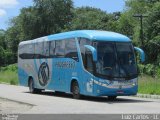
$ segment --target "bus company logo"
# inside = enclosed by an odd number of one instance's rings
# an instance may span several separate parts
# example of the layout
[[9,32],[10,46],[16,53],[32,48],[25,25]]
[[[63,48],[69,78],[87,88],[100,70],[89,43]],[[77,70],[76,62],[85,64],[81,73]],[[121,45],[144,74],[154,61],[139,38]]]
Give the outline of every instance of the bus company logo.
[[49,67],[47,63],[45,62],[43,62],[40,66],[38,73],[38,77],[40,85],[43,86],[47,85],[47,84],[49,80]]

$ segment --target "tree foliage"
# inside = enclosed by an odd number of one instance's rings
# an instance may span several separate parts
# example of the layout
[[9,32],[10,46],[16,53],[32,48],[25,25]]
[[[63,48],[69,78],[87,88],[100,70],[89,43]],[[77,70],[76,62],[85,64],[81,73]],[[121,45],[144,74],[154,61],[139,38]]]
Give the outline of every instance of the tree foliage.
[[20,15],[15,19],[15,17],[12,21],[12,24],[14,24],[14,26],[19,25],[20,27],[20,31],[22,34],[22,39],[24,36],[24,39],[22,40],[32,39],[43,36],[60,32],[68,26],[71,20],[73,15],[72,11],[73,7],[73,4],[71,0],[34,0],[34,6],[29,7],[27,8],[23,8],[21,11]]
[[96,8],[88,7],[80,7],[82,8],[78,8],[74,9],[74,17],[72,21],[71,22],[71,28],[69,29],[74,30],[89,29],[97,29],[104,30],[108,28],[108,24],[107,24],[109,20],[109,15],[105,12],[104,12],[101,10]]
[[[17,51],[19,42],[26,40],[34,39],[39,37],[44,36],[51,34],[57,33],[62,31],[68,27],[73,17],[72,8],[73,10],[73,4],[71,0],[34,0],[34,5],[27,8],[22,8],[20,14],[16,17],[12,18],[10,21],[10,26],[7,30],[4,36],[0,37],[0,45],[1,49],[5,50],[6,48],[7,52],[4,54],[7,55],[6,58],[11,55],[12,57],[8,59],[12,59],[11,61],[7,61],[5,58],[5,64],[6,62],[8,64],[13,62],[17,62]],[[5,47],[6,46],[1,43],[6,41],[7,42],[7,46]],[[1,61],[3,61],[4,61],[2,58]],[[4,63],[2,62],[2,66]],[[0,53],[3,54],[3,52]]]

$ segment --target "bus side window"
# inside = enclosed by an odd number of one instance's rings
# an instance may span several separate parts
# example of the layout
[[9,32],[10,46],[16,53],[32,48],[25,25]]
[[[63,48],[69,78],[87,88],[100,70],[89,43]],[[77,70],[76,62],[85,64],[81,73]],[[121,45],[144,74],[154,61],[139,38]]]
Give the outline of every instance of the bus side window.
[[47,58],[49,57],[49,42],[47,41],[44,42],[44,47],[43,56]]
[[65,40],[57,40],[56,42],[56,46],[55,53],[56,57],[64,57],[65,53]]
[[87,62],[85,58],[85,49],[84,45],[91,45],[93,43],[91,41],[85,38],[79,38],[79,42],[81,53],[82,58],[84,67],[86,68],[86,62]]
[[67,58],[71,58],[77,61],[78,61],[78,53],[75,39],[69,39],[71,40],[66,40],[65,43],[65,57]]
[[35,59],[39,59],[44,57],[43,52],[44,44],[43,43],[45,42],[37,42],[35,45]]
[[34,48],[34,44],[33,44],[29,43],[31,44],[27,44],[19,46],[19,57],[22,59],[33,59],[34,57],[34,52],[33,54]]
[[55,41],[51,41],[50,44],[50,57],[55,57]]

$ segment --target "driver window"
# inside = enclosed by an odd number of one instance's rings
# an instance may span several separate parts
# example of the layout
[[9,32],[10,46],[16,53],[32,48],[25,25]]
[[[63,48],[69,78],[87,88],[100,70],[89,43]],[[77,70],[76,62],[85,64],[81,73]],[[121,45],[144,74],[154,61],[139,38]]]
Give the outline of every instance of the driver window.
[[85,54],[85,58],[86,64],[85,65],[85,69],[91,73],[93,73],[93,61],[91,52],[86,52]]

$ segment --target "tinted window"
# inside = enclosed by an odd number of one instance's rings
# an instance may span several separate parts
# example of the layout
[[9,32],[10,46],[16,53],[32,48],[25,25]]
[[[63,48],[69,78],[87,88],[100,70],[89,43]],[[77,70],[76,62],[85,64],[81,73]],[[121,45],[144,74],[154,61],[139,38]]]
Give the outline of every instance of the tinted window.
[[96,63],[96,75],[100,77],[105,78],[112,80],[114,79],[112,78],[124,78],[127,80],[132,79],[136,77],[137,77],[137,68],[134,54],[134,50],[132,44],[127,42],[107,42],[97,41],[97,59],[98,59]]
[[119,61],[120,75],[122,77],[126,77],[126,76],[130,77],[136,75],[137,75],[137,67],[134,54],[134,49],[131,43],[116,43],[117,52],[117,56]]
[[43,50],[44,48],[44,42],[39,42],[35,43],[35,58],[38,59],[39,58],[43,58],[44,56]]
[[91,45],[92,44],[91,40],[90,40],[83,38],[79,38],[79,42],[81,53],[82,58],[84,66],[86,66],[85,53],[85,49],[84,45]]
[[19,46],[19,57],[23,59],[33,59],[34,57],[34,51],[33,53],[34,49],[34,44],[27,44]]
[[43,56],[47,57],[45,58],[49,57],[49,42],[45,41],[44,43],[44,47]]
[[56,46],[55,53],[57,57],[64,57],[65,53],[65,40],[60,40],[56,41]]
[[65,57],[71,58],[75,60],[78,60],[78,54],[76,45],[76,41],[73,39],[69,40],[66,40],[65,43]]
[[108,77],[113,76],[117,77],[119,75],[119,71],[117,67],[116,55],[115,44],[116,43],[108,42],[97,42],[97,57],[98,59],[96,63],[96,70],[98,74],[99,75],[106,76]]
[[51,41],[50,44],[50,57],[54,57],[55,55],[55,41]]
[[86,52],[85,55],[85,59],[86,63],[85,66],[86,70],[90,72],[91,73],[93,73],[93,64],[92,53],[90,52]]
[[91,45],[92,44],[91,40],[86,39],[84,38],[80,38],[79,41],[81,52],[82,53],[84,54],[85,53],[85,49],[84,45]]

